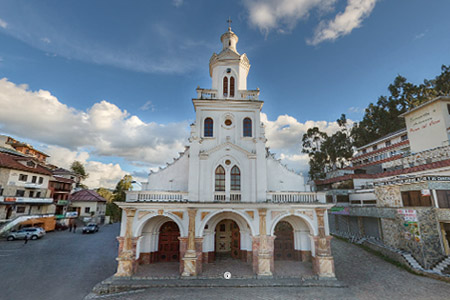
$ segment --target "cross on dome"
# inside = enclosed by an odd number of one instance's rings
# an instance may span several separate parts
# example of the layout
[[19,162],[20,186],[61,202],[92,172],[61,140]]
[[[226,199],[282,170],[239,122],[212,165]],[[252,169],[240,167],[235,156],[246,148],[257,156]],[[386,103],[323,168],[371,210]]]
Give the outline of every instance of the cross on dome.
[[232,21],[230,17],[229,17],[227,21],[226,21],[228,24],[228,30],[231,31],[231,25]]

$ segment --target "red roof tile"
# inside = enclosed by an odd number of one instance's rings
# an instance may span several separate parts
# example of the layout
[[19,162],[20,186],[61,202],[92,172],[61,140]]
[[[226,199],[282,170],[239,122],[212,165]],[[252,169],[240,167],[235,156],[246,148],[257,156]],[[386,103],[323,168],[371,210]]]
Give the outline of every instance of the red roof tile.
[[102,197],[96,192],[92,190],[82,190],[72,194],[69,196],[69,200],[73,202],[74,201],[79,201],[98,202],[106,202],[107,200]]
[[[27,172],[40,174],[47,175],[51,176],[52,174],[49,170],[42,166],[38,164],[31,158],[25,157],[21,157],[8,154],[4,153],[0,153],[0,168],[4,168],[24,171]],[[36,167],[29,167],[24,165],[19,161],[32,161],[37,164],[36,165]]]

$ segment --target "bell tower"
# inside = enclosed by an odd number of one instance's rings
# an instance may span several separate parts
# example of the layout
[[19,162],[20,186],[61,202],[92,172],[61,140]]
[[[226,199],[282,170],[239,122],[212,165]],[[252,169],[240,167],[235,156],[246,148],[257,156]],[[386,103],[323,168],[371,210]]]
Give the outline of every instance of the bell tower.
[[239,54],[236,47],[239,39],[237,35],[232,31],[230,26],[231,20],[228,20],[229,26],[227,31],[220,38],[223,46],[222,50],[219,54],[214,53],[210,59],[209,65],[210,75],[212,79],[212,90],[217,90],[216,99],[241,100],[245,98],[247,87],[247,78],[250,67],[250,64],[246,54]]

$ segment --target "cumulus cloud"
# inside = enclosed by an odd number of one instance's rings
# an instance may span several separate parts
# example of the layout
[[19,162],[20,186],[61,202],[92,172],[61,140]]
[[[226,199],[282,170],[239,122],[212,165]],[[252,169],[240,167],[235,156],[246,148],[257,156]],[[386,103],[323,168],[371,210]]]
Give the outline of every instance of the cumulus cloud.
[[131,162],[144,162],[148,164],[161,164],[177,155],[183,149],[188,133],[188,122],[161,124],[153,122],[147,123],[135,116],[105,100],[96,103],[86,111],[77,110],[62,103],[47,90],[30,91],[27,85],[17,85],[3,77],[0,82],[0,129],[5,132],[51,145],[59,146],[74,150],[85,148],[91,149],[90,153],[100,156],[120,156]]
[[88,160],[90,156],[88,152],[84,151],[72,151],[69,149],[63,147],[53,146],[51,145],[45,148],[46,153],[50,155],[48,162],[63,168],[69,169],[73,161],[77,160],[85,166],[86,171],[89,175],[87,179],[82,182],[90,188],[106,187],[104,188],[114,188],[117,183],[124,175],[129,174],[123,170],[119,164],[107,163],[97,162],[99,161]]
[[[249,19],[249,23],[267,34],[270,30],[276,30],[279,32],[285,32],[291,30],[295,27],[299,20],[306,19],[314,10],[320,18],[334,10],[338,0],[244,0],[244,4],[248,11]],[[360,27],[363,20],[369,16],[375,5],[376,0],[348,0],[347,5],[344,12],[336,15],[333,20],[325,21],[320,21],[315,31],[314,37],[306,41],[309,45],[316,45],[327,40],[334,40],[341,36],[349,34],[354,29]]]
[[8,25],[7,22],[6,22],[0,18],[0,27],[6,29]]
[[327,21],[322,21],[316,29],[313,37],[306,42],[311,45],[316,45],[324,41],[333,41],[342,36],[348,35],[352,30],[361,26],[363,20],[369,16],[374,8],[377,0],[348,0],[348,2],[344,12],[337,14],[333,20]]
[[[298,121],[296,118],[288,115],[281,115],[274,121],[268,120],[266,113],[261,113],[261,120],[265,125],[265,133],[267,140],[268,138],[267,144],[278,156],[288,166],[304,173],[308,172],[309,168],[308,164],[309,160],[308,156],[302,153],[302,138],[309,128],[316,127],[330,135],[339,130],[339,126],[337,122],[317,121],[307,121],[303,123]],[[348,121],[351,125],[354,122],[348,119]]]

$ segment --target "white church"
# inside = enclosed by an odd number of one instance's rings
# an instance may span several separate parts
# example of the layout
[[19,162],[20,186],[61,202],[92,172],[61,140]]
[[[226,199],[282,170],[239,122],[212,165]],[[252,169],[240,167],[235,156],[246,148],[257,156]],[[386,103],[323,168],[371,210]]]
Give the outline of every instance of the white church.
[[119,204],[123,212],[119,242],[118,269],[115,277],[132,276],[141,265],[168,262],[179,262],[180,277],[195,277],[201,275],[203,266],[225,257],[238,260],[249,267],[256,276],[265,278],[279,274],[276,268],[278,260],[287,260],[309,262],[314,273],[321,277],[334,277],[334,262],[331,252],[327,213],[333,204],[326,204],[324,195],[309,192],[303,176],[288,169],[271,154],[266,146],[264,125],[259,118],[264,101],[259,100],[259,90],[247,90],[247,81],[250,65],[248,57],[237,51],[238,36],[229,28],[221,37],[222,50],[210,58],[209,67],[212,84],[210,89],[197,88],[197,98],[192,100],[196,115],[185,151],[172,163],[156,172],[151,172],[146,183],[142,183],[142,191],[128,191],[126,202]]

